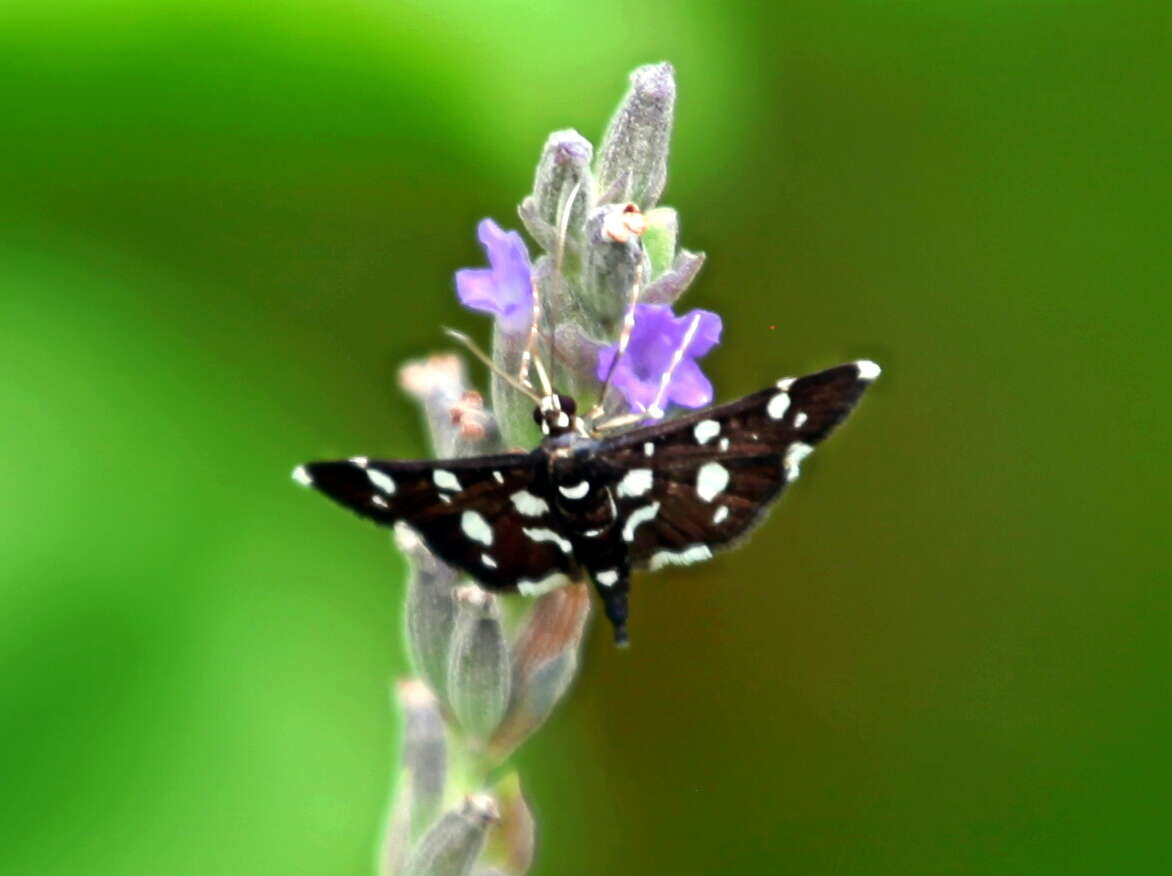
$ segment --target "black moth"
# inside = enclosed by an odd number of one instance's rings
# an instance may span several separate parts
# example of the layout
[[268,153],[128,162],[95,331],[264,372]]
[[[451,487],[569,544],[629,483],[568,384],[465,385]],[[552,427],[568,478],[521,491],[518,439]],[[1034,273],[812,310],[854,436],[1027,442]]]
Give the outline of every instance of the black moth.
[[588,572],[598,590],[618,643],[627,642],[628,595],[631,570],[697,563],[737,541],[761,519],[766,508],[799,473],[800,462],[843,420],[881,370],[875,363],[864,360],[776,384],[731,403],[608,437],[588,437],[570,397],[547,395],[533,414],[547,436],[533,452],[435,461],[385,461],[362,458],[300,465],[293,475],[360,515],[387,526],[403,521],[416,531],[435,554],[493,591],[538,594]]

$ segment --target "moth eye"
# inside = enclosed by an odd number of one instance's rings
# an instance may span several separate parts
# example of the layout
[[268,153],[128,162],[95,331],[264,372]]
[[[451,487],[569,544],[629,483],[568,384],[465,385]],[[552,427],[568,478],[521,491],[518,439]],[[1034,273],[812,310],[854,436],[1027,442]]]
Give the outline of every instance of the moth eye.
[[576,401],[571,397],[560,394],[558,396],[561,409],[563,411],[571,416],[576,415]]

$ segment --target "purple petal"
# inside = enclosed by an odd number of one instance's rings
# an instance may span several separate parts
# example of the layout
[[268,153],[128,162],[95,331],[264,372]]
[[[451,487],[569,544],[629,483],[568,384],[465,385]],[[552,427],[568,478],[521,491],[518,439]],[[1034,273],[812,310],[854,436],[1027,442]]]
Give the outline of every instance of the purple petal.
[[698,314],[700,320],[695,335],[689,345],[686,355],[690,358],[698,358],[703,356],[719,343],[722,330],[722,319],[715,313],[704,310],[693,310],[681,317],[687,327]]
[[685,359],[679,365],[669,386],[667,395],[669,401],[685,407],[694,408],[704,407],[713,401],[713,384],[702,372],[695,360]]
[[655,400],[658,390],[658,381],[641,379],[633,370],[621,364],[616,368],[612,381],[613,385],[622,392],[627,401],[630,408],[635,411],[643,411],[650,407]]
[[462,269],[456,273],[457,292],[461,302],[470,308],[494,314],[504,327],[512,331],[527,330],[532,310],[532,293],[529,257],[524,242],[516,232],[506,232],[489,218],[478,223],[478,236],[491,267],[487,269]]
[[636,309],[635,322],[627,354],[630,367],[644,379],[658,381],[659,377],[669,366],[672,356],[682,342],[684,332],[667,306],[639,305]]
[[[673,315],[668,305],[639,305],[627,353],[615,368],[612,382],[624,395],[633,411],[646,408],[658,402],[662,406],[671,402],[688,407],[701,407],[711,402],[714,388],[694,360],[708,352],[719,342],[723,323],[718,315],[709,311],[693,310],[679,317]],[[600,380],[604,379],[616,353],[617,344],[599,351],[597,373]],[[667,373],[694,324],[695,328],[666,388],[662,399],[658,397],[663,376]]]
[[478,268],[468,268],[457,271],[455,277],[458,296],[462,304],[472,309],[499,315],[503,314],[503,309],[496,296],[493,270]]
[[617,352],[617,343],[603,348],[599,350],[597,359],[596,376],[598,380],[605,381],[612,362]]
[[527,289],[530,269],[528,253],[523,241],[519,234],[513,231],[505,232],[491,219],[485,219],[478,224],[478,237],[500,282],[514,284],[522,281]]

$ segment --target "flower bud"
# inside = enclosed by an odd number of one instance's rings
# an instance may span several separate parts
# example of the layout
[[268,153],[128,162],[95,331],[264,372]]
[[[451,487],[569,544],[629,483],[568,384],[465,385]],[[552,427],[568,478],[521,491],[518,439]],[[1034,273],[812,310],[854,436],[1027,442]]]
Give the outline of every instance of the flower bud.
[[457,615],[448,662],[448,697],[452,709],[465,731],[476,740],[486,740],[498,726],[508,704],[511,685],[510,651],[501,622],[496,598],[474,584],[457,589]]
[[538,599],[517,640],[513,668],[514,690],[508,713],[492,741],[492,752],[498,758],[503,758],[546,720],[572,681],[577,667],[579,647],[590,610],[590,592],[584,583],[576,583],[548,593]]
[[645,282],[650,272],[638,232],[639,224],[633,224],[629,204],[606,204],[595,209],[587,222],[583,272],[584,293],[582,303],[593,323],[589,328],[590,333],[602,338],[615,337],[635,283]]
[[446,813],[423,837],[408,858],[403,869],[404,876],[465,876],[471,872],[483,847],[488,827],[500,817],[493,797],[486,794],[469,795],[459,810]]
[[523,201],[519,213],[528,230],[547,252],[555,254],[558,248],[558,238],[563,219],[566,221],[567,243],[576,246],[595,193],[595,184],[590,166],[593,156],[593,149],[589,141],[573,129],[554,132],[547,140],[537,170],[532,194]]
[[487,838],[487,843],[480,861],[481,865],[494,865],[500,873],[510,876],[521,876],[528,871],[533,861],[536,831],[534,819],[523,795],[519,775],[512,771],[494,786],[493,791],[500,814],[499,820]]
[[402,389],[422,403],[435,453],[439,458],[447,458],[491,453],[500,448],[496,424],[491,414],[482,408],[473,414],[471,400],[475,394],[468,384],[464,365],[457,357],[450,355],[436,355],[423,360],[409,362],[400,369],[399,382]]
[[599,201],[633,201],[645,211],[655,206],[665,186],[668,156],[676,90],[673,67],[667,63],[639,67],[630,75],[631,86],[611,121],[603,137],[597,171]]
[[579,325],[571,320],[558,323],[554,333],[553,346],[557,354],[557,381],[559,391],[574,397],[578,401],[580,411],[588,408],[588,401],[596,397],[599,387],[599,382],[594,373],[596,367],[599,351],[604,345],[587,337]]
[[416,668],[428,686],[441,697],[446,696],[448,656],[455,616],[454,588],[458,576],[452,568],[441,562],[425,547],[419,537],[406,525],[400,524],[395,527],[395,541],[407,557],[411,570],[408,578],[406,616],[409,648]]
[[673,303],[685,292],[697,275],[705,260],[705,255],[681,249],[676,255],[671,267],[646,286],[639,300],[647,304],[668,305]]
[[667,207],[660,207],[648,211],[644,216],[646,227],[642,237],[642,243],[650,265],[649,280],[653,280],[669,269],[674,259],[679,230],[678,215],[674,209]]
[[397,690],[399,705],[404,718],[403,751],[402,760],[410,782],[409,796],[412,801],[411,834],[415,836],[432,821],[441,801],[447,770],[447,753],[443,723],[437,699],[422,681],[411,679],[398,683]]

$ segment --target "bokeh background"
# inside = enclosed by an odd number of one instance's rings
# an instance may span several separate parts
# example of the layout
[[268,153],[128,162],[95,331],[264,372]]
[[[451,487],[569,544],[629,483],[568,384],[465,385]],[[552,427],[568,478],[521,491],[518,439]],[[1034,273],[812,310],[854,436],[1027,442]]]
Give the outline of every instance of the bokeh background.
[[408,671],[401,632],[403,564],[385,537],[288,481],[295,462],[356,453],[414,456],[427,451],[417,414],[395,385],[397,363],[442,348],[441,323],[487,335],[488,324],[455,304],[451,272],[481,262],[473,225],[485,215],[511,226],[547,132],[572,125],[596,140],[637,63],[675,62],[680,96],[667,202],[682,211],[684,245],[710,257],[686,303],[722,313],[727,339],[706,361],[723,399],[844,359],[873,356],[886,372],[848,426],[806,464],[804,477],[749,546],[705,566],[638,580],[632,650],[616,652],[595,624],[580,684],[566,706],[523,752],[520,766],[541,827],[538,874],[657,873],[941,874],[1150,873],[1168,869],[1172,718],[1168,528],[1170,256],[1169,6],[1125,0],[785,0],[771,5],[660,0],[537,5],[499,0],[8,0],[0,6],[0,795],[0,872],[15,874],[368,874],[397,746],[388,682]]

